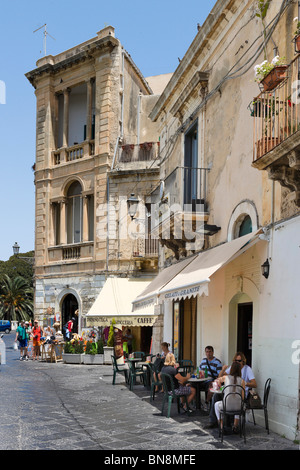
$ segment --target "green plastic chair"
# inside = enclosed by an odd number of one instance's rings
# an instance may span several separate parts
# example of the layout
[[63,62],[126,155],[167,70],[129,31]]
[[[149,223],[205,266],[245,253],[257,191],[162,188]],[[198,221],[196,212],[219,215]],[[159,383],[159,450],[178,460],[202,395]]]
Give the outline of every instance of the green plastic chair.
[[185,360],[183,359],[178,361],[180,368],[184,369],[183,370],[182,375],[185,376],[186,376],[187,373],[191,373],[192,374],[194,370],[194,366],[192,361],[190,360]]
[[134,365],[129,361],[128,360],[129,372],[129,379],[128,381],[130,386],[130,390],[132,390],[135,383],[137,377],[139,377],[141,378],[145,386],[147,383],[147,371],[142,369],[136,369]]
[[151,363],[146,367],[149,367],[150,372],[151,384],[151,388],[150,401],[153,401],[155,397],[155,388],[158,387],[160,387],[164,384],[158,378],[158,373],[159,373],[154,366],[155,365]]
[[122,365],[118,365],[116,361],[116,359],[112,354],[111,359],[112,357],[113,373],[113,379],[112,384],[115,385],[115,381],[116,375],[117,373],[124,374],[125,380],[127,384],[128,382],[128,365],[126,364]]
[[163,416],[165,401],[168,401],[168,410],[167,415],[168,419],[170,417],[171,407],[173,399],[177,399],[177,403],[178,413],[180,413],[180,398],[184,396],[186,406],[188,411],[188,416],[190,411],[188,404],[187,397],[188,396],[184,394],[180,395],[175,394],[175,389],[173,379],[171,375],[167,374],[161,373],[161,377],[163,384],[164,393],[163,397],[162,410],[162,414]]

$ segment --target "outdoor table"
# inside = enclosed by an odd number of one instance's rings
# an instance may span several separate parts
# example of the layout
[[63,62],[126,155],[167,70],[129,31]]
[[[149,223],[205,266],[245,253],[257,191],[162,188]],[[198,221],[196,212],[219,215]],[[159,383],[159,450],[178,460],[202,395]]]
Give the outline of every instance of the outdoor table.
[[209,379],[209,377],[205,378],[192,378],[192,377],[187,381],[191,384],[195,386],[196,390],[196,407],[197,409],[201,409],[201,391],[203,391],[203,388],[200,386],[204,383],[202,382],[207,382]]

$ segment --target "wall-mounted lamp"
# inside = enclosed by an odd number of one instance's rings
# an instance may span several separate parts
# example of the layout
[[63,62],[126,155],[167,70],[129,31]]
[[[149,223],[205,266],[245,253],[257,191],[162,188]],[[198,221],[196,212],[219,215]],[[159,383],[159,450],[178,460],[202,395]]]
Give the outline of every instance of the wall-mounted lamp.
[[268,276],[269,278],[270,266],[268,259],[261,265],[262,274],[267,280]]
[[132,220],[133,220],[137,211],[137,208],[139,203],[139,199],[136,197],[135,197],[134,193],[131,193],[131,196],[127,199],[128,211],[129,214]]

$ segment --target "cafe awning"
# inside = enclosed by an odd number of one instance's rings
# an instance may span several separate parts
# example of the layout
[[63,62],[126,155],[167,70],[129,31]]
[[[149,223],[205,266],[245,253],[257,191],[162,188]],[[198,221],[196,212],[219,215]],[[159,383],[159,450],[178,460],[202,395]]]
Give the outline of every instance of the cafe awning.
[[142,307],[142,301],[146,302],[146,298],[147,290],[151,290],[156,296],[156,301],[159,303],[169,300],[177,300],[204,295],[208,295],[208,286],[210,281],[210,277],[218,270],[230,261],[241,254],[252,246],[256,242],[261,231],[259,229],[257,232],[251,233],[234,240],[204,251],[186,261],[185,265],[180,263],[176,264],[177,268],[177,272],[174,276],[158,287],[155,291],[152,287],[157,281],[159,276],[163,277],[165,270],[162,271],[157,277],[140,296],[134,300],[133,304]]
[[131,278],[109,277],[106,281],[97,298],[86,316],[87,326],[109,326],[114,318],[116,323],[123,326],[152,326],[158,316],[154,316],[154,305],[149,306],[141,312],[139,310],[132,312],[132,301],[149,285],[151,281],[137,278]]
[[197,257],[193,256],[191,257],[176,263],[162,270],[150,284],[143,290],[141,294],[134,299],[133,304],[133,311],[135,312],[140,309],[144,309],[157,303],[158,296],[161,289],[165,286],[179,273],[189,264]]

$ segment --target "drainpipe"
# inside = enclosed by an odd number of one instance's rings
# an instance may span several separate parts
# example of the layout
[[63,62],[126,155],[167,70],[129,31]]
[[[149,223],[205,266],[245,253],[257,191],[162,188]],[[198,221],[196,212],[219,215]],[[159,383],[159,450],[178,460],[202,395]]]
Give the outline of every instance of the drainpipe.
[[120,137],[121,141],[123,140],[124,128],[123,122],[124,116],[124,87],[125,81],[124,77],[125,61],[125,52],[123,48],[122,53],[122,72],[121,91],[121,120]]
[[140,142],[140,118],[141,100],[141,93],[140,91],[138,95],[137,108],[137,144],[141,143]]

